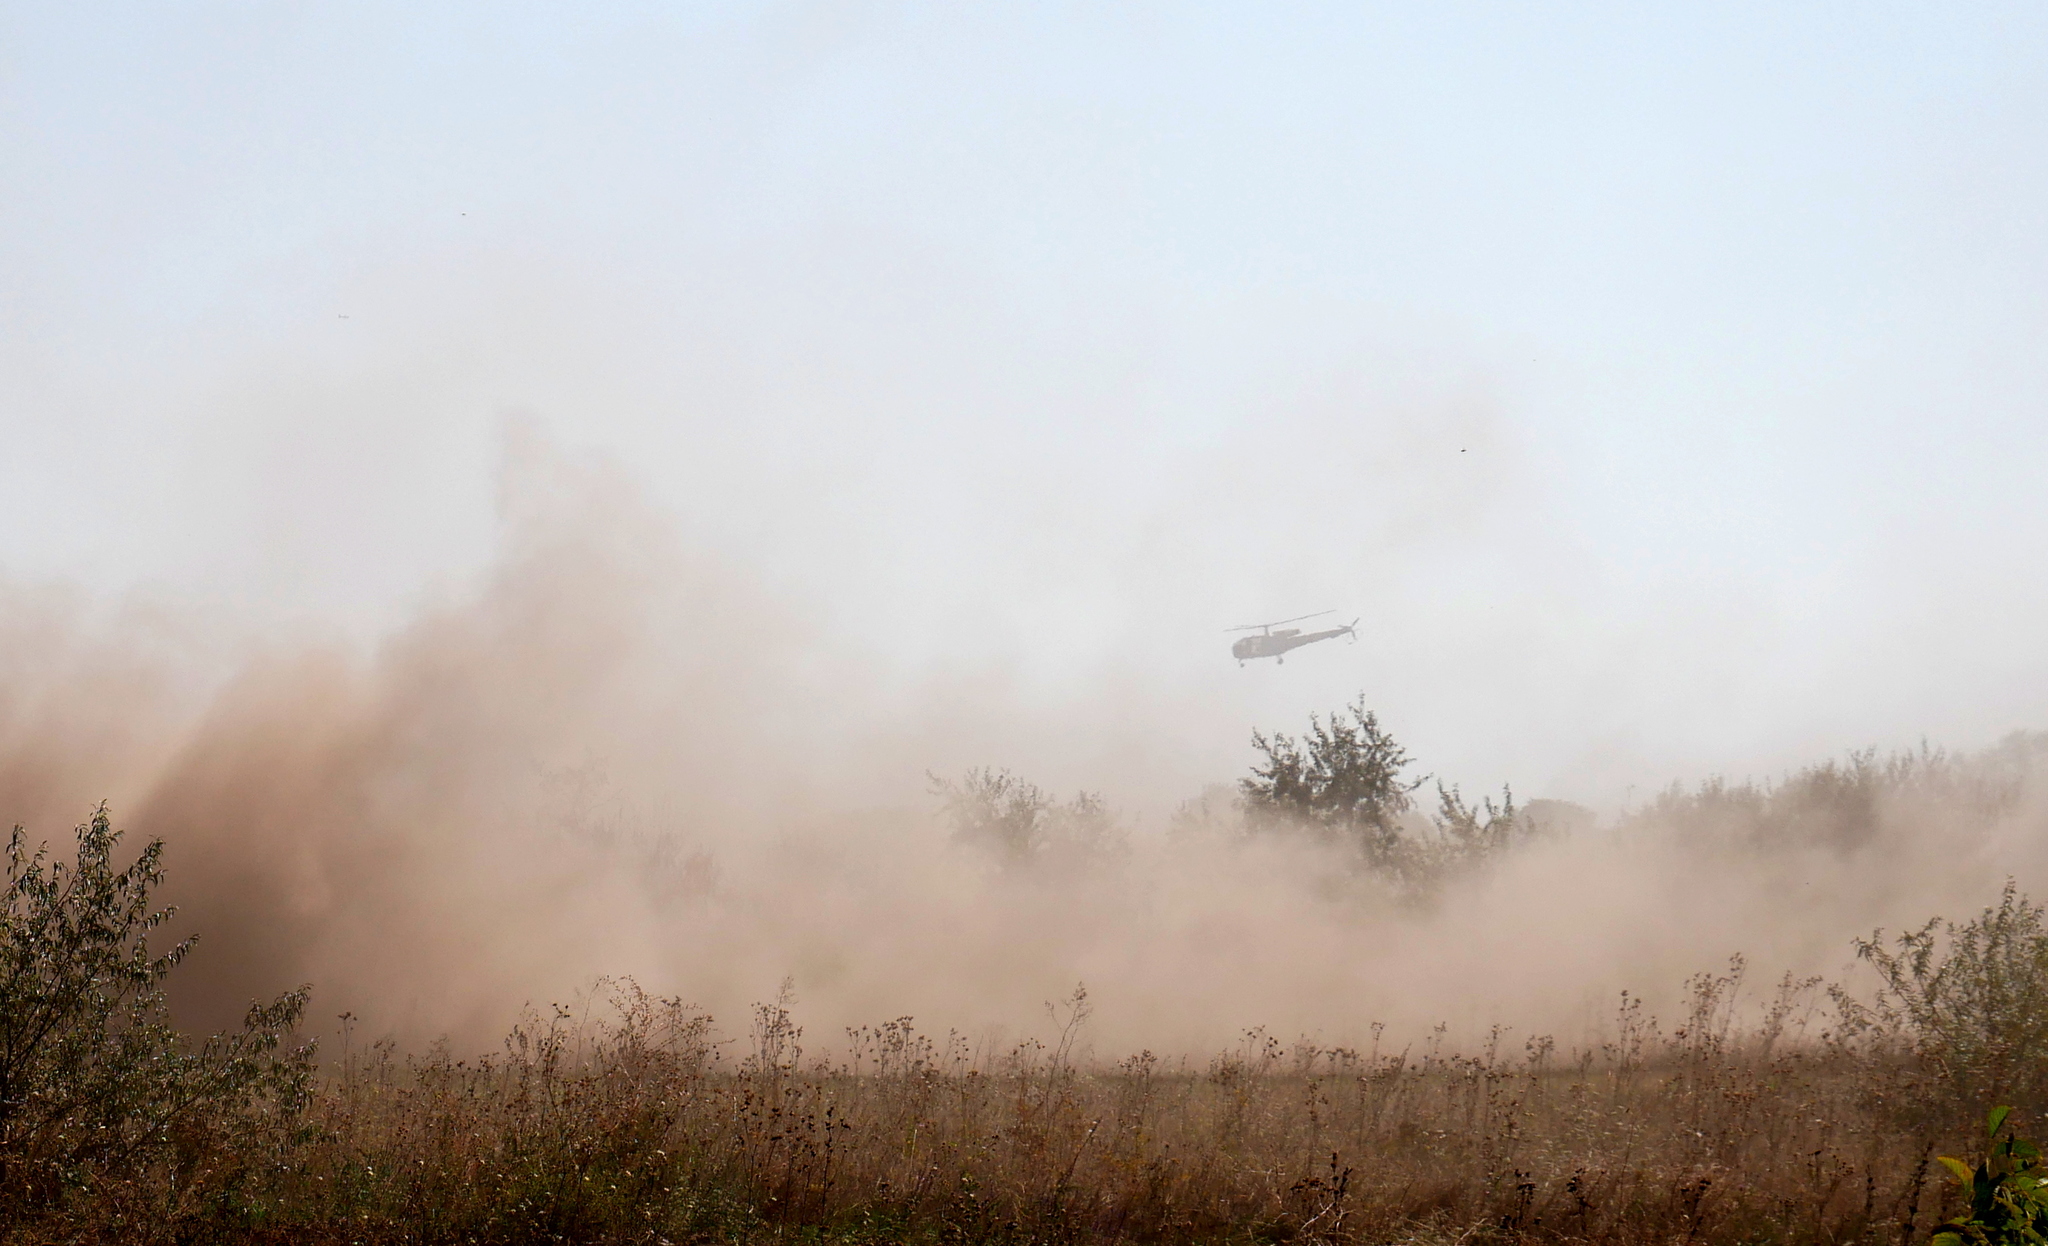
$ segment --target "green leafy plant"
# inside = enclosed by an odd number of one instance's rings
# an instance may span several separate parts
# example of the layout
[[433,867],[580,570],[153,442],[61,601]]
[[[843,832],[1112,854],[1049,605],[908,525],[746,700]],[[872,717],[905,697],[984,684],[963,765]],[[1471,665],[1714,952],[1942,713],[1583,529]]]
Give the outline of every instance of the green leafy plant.
[[280,1054],[279,1047],[300,1018],[308,995],[304,988],[251,1008],[242,1031],[217,1035],[194,1047],[170,1022],[163,982],[194,946],[189,936],[162,952],[151,951],[150,937],[173,913],[152,907],[151,895],[162,879],[163,842],[153,840],[123,868],[114,859],[121,838],[103,804],[77,832],[74,862],[50,861],[46,845],[31,852],[20,826],[8,838],[6,890],[0,900],[0,1178],[43,1202],[93,1172],[121,1169],[172,1143],[177,1130],[225,1121],[256,1102],[287,1103],[302,1092],[310,1070],[310,1047]]
[[2048,1104],[2048,940],[2044,911],[2007,882],[1997,903],[1966,924],[1936,919],[1896,937],[1888,949],[1879,934],[1855,943],[1857,954],[1877,968],[1884,990],[1867,1010],[1840,996],[1846,1021],[1901,1038],[1959,1095],[1978,1104],[2013,1101],[2036,1111]]
[[2012,1108],[2002,1106],[1992,1109],[1987,1118],[1984,1158],[1973,1166],[1948,1155],[1939,1158],[1959,1183],[1970,1210],[1936,1227],[1930,1246],[2037,1246],[2048,1241],[2048,1173],[2043,1173],[2041,1152],[2035,1144],[2014,1134],[1999,1138]]

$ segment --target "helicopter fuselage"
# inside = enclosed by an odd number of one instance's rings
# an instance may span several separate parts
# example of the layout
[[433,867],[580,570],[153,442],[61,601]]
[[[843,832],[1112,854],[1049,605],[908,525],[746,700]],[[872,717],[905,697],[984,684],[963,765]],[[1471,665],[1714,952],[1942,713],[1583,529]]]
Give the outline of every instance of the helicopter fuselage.
[[1232,643],[1231,654],[1241,662],[1250,659],[1269,657],[1280,658],[1287,652],[1304,645],[1339,636],[1352,634],[1352,627],[1341,627],[1305,634],[1299,629],[1281,629],[1243,637]]

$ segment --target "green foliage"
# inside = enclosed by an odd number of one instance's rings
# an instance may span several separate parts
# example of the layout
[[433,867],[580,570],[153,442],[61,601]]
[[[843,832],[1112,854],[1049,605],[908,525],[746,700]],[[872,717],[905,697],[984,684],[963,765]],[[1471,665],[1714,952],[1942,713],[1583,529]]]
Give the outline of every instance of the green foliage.
[[1985,1156],[1973,1166],[1953,1157],[1941,1156],[1940,1161],[1957,1180],[1969,1210],[1937,1227],[1930,1246],[2041,1246],[2048,1241],[2048,1174],[2043,1171],[2041,1152],[2035,1144],[2014,1134],[1999,1138],[2011,1109],[2003,1106],[1992,1109],[1986,1120]]
[[1888,949],[1879,933],[1854,943],[1859,957],[1873,963],[1885,985],[1874,1004],[1866,1009],[1836,993],[1847,1021],[1905,1041],[1962,1097],[1975,1103],[2016,1102],[2037,1110],[2048,1102],[2048,931],[2041,907],[2030,902],[2008,881],[1998,902],[1964,925],[1935,918],[1919,929],[1902,933]]
[[0,1179],[44,1202],[95,1172],[119,1171],[172,1144],[177,1130],[203,1122],[216,1128],[259,1100],[277,1104],[301,1093],[310,1070],[310,1051],[277,1054],[283,1037],[297,1022],[306,1001],[304,989],[251,1009],[241,1033],[215,1035],[194,1050],[170,1023],[162,982],[194,946],[191,937],[153,954],[148,938],[172,913],[151,908],[151,894],[162,879],[162,842],[153,840],[123,869],[113,859],[121,838],[103,804],[77,832],[75,862],[51,861],[44,846],[31,853],[19,826],[9,836],[5,897],[0,902]]

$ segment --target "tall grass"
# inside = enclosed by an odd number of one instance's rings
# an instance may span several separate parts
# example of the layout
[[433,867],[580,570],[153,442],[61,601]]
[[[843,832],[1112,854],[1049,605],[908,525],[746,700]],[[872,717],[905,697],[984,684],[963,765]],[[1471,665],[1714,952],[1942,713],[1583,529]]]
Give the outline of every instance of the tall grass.
[[492,1056],[460,1060],[444,1048],[406,1056],[385,1045],[343,1053],[282,1130],[196,1135],[185,1148],[86,1182],[65,1206],[15,1220],[10,1240],[411,1242],[668,1241],[1496,1241],[1913,1243],[1957,1209],[1946,1185],[1930,1178],[1929,1157],[1968,1144],[1977,1116],[1960,1107],[1953,1083],[1906,1046],[1814,1029],[1815,983],[1786,982],[1753,1025],[1734,1023],[1740,968],[1694,979],[1688,1013],[1666,1027],[1625,998],[1609,1042],[1575,1050],[1538,1037],[1457,1054],[1435,1040],[1410,1049],[1325,1049],[1256,1032],[1205,1060],[1164,1059],[1145,1051],[1113,1064],[1074,1059],[1086,995],[1071,1000],[1062,1040],[976,1054],[958,1036],[926,1037],[906,1018],[851,1031],[832,1057],[807,1059],[788,1007],[763,1005],[745,1044],[725,1041],[711,1018],[622,982],[589,1015],[563,1007],[526,1018]]
[[[1452,1049],[1441,1030],[1418,1044],[1327,1048],[1254,1029],[1225,1052],[1083,1058],[1089,999],[1080,989],[1056,1011],[1052,1039],[992,1051],[896,1017],[807,1044],[790,999],[761,1004],[741,1030],[621,980],[586,1002],[527,1015],[489,1055],[357,1045],[351,1028],[318,1074],[285,1040],[305,1001],[296,993],[252,1014],[246,1032],[194,1045],[168,1027],[160,984],[183,951],[150,952],[160,845],[120,871],[105,812],[81,829],[76,867],[12,849],[0,1002],[0,1241],[412,1243],[639,1242],[1378,1242],[1833,1243],[1914,1246],[1963,1209],[1934,1157],[1976,1147],[1987,1106],[2011,1101],[2034,1133],[2048,1108],[2048,921],[2015,889],[1976,918],[1858,942],[1878,990],[1787,979],[1744,1007],[1742,962],[1692,978],[1681,1015],[1660,1020],[1623,995],[1604,1039],[1585,1046],[1496,1031],[1475,1050]],[[2039,739],[2012,746],[2015,768],[1924,753],[1812,769],[1774,786],[1712,784],[1657,799],[1659,824],[1717,843],[1817,843],[1852,852],[1904,797],[1994,817],[2030,782]],[[1092,796],[1061,807],[1027,784],[985,772],[939,792],[1008,867],[1106,841],[1103,807]],[[1334,826],[1408,834],[1379,789],[1349,782],[1336,735],[1305,753],[1304,807]],[[1473,817],[1474,861],[1513,845],[1485,824],[1521,816],[1506,802]],[[1379,774],[1406,800],[1401,757],[1382,749]],[[1273,834],[1271,810],[1253,803],[1245,834]],[[38,1029],[30,1004],[60,1019]]]

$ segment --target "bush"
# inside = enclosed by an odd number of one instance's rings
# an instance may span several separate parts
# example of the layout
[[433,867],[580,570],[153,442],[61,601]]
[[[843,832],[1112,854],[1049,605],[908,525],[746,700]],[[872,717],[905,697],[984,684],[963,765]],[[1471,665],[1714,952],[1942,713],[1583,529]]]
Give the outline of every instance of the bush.
[[1112,850],[1119,840],[1114,816],[1101,796],[1082,790],[1070,802],[1060,803],[1043,789],[1004,769],[971,769],[958,783],[929,773],[932,794],[940,798],[955,840],[993,853],[1007,865],[1020,866],[1042,859],[1050,852],[1087,855]]
[[1847,1022],[1908,1044],[1960,1097],[1980,1107],[1996,1102],[2017,1103],[2036,1112],[2048,1105],[2048,931],[2041,907],[2030,902],[2009,879],[1998,902],[1962,926],[1936,917],[1918,930],[1901,933],[1887,949],[1880,930],[1854,944],[1859,957],[1874,964],[1884,985],[1871,1007],[1857,1005],[1838,994]]
[[1976,837],[2026,807],[2030,795],[2048,786],[2048,733],[2014,733],[1989,750],[1963,756],[1925,747],[1881,756],[1873,749],[1851,752],[1844,761],[1831,760],[1801,768],[1774,781],[1709,779],[1690,789],[1674,784],[1622,819],[1626,832],[1659,834],[1696,848],[1753,851],[1825,849],[1847,854],[1874,848],[1890,837],[1939,835]]
[[1504,787],[1500,804],[1486,797],[1476,806],[1467,802],[1456,785],[1437,784],[1437,811],[1427,819],[1413,813],[1413,795],[1430,777],[1406,778],[1410,755],[1383,727],[1361,699],[1326,720],[1311,714],[1309,731],[1298,740],[1283,733],[1253,733],[1252,744],[1265,758],[1239,786],[1252,828],[1305,830],[1321,840],[1349,847],[1368,869],[1408,889],[1422,889],[1451,872],[1486,860],[1526,837],[1531,828]]
[[163,980],[190,953],[195,939],[186,938],[160,954],[151,952],[148,938],[173,912],[151,909],[151,894],[162,879],[162,842],[153,840],[123,869],[113,858],[121,838],[103,805],[76,832],[76,862],[49,861],[46,845],[30,853],[20,826],[9,836],[5,898],[0,903],[0,1182],[23,1199],[15,1207],[45,1204],[94,1175],[134,1171],[166,1149],[182,1129],[248,1124],[247,1110],[258,1103],[291,1105],[310,1076],[310,1047],[279,1054],[282,1041],[298,1022],[308,996],[304,988],[251,1008],[242,1032],[214,1036],[194,1049],[170,1023]]
[[1412,865],[1412,846],[1402,831],[1401,817],[1413,807],[1412,794],[1427,778],[1407,779],[1402,775],[1411,760],[1405,748],[1386,732],[1362,699],[1324,720],[1311,714],[1309,731],[1299,740],[1282,733],[1253,732],[1252,744],[1266,759],[1239,783],[1249,811],[1256,820],[1308,829],[1329,840],[1353,847],[1370,866],[1392,873],[1405,873]]

